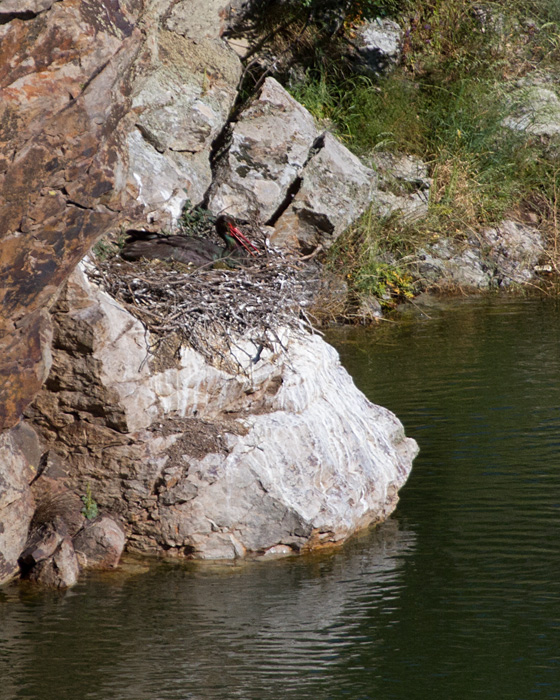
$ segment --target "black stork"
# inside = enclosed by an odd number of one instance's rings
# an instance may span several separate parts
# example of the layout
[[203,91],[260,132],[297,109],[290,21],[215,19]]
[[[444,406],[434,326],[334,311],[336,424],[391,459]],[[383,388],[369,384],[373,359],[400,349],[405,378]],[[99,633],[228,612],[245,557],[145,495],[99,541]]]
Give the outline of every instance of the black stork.
[[121,257],[129,261],[135,261],[143,258],[148,259],[171,260],[200,267],[206,265],[210,266],[219,261],[227,262],[230,257],[234,261],[248,254],[253,255],[258,250],[244,235],[235,224],[232,217],[225,215],[220,215],[215,222],[216,232],[225,243],[225,247],[220,246],[206,239],[179,235],[168,236],[144,231],[129,231],[129,237],[120,253]]

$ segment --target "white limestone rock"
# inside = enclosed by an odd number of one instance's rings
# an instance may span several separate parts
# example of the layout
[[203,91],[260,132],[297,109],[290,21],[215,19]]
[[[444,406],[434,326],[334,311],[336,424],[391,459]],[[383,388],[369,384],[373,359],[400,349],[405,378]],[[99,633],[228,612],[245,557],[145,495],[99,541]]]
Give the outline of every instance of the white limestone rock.
[[[177,221],[187,200],[195,204],[200,203],[212,181],[210,158],[212,143],[224,126],[237,95],[237,87],[241,74],[241,63],[234,51],[220,39],[201,36],[197,38],[184,37],[175,32],[162,30],[153,36],[144,79],[135,81],[132,104],[136,127],[128,133],[128,191],[135,195],[147,218],[163,226],[172,227]],[[220,18],[209,13],[208,20]]]
[[173,366],[161,370],[148,360],[142,325],[103,292],[92,286],[81,273],[74,273],[62,302],[64,311],[53,314],[59,340],[54,352],[51,392],[44,390],[36,403],[38,425],[52,425],[61,414],[71,418],[59,437],[78,492],[92,482],[92,495],[101,507],[118,512],[126,525],[129,549],[200,558],[235,558],[270,551],[284,553],[342,541],[358,529],[385,519],[397,504],[399,488],[404,484],[417,450],[415,441],[406,438],[401,424],[391,412],[368,401],[341,366],[336,352],[319,337],[284,330],[274,350],[264,350],[255,366],[249,353],[238,352],[239,372],[210,365],[193,350],[183,347]]

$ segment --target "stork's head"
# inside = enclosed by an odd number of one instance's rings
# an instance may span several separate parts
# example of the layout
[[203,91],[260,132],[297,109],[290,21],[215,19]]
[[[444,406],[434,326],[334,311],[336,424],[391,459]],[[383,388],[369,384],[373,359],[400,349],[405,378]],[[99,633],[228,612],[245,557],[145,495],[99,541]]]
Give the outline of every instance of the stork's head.
[[235,221],[231,216],[225,215],[220,215],[216,220],[215,224],[218,235],[225,241],[228,248],[236,248],[241,247],[251,255],[255,255],[254,251],[258,252],[258,250],[244,234],[240,230],[236,225]]

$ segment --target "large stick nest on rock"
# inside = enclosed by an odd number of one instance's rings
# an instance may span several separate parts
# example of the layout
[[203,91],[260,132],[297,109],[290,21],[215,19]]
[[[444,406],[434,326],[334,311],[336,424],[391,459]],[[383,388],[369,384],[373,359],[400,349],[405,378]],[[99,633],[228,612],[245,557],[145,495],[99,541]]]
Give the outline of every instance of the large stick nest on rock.
[[[226,261],[194,269],[177,262],[145,260],[130,263],[121,258],[115,245],[104,248],[105,255],[93,255],[86,271],[91,280],[98,284],[144,324],[150,333],[150,352],[157,357],[159,351],[173,345],[175,352],[184,344],[201,353],[208,361],[240,371],[239,351],[248,353],[246,340],[254,345],[253,362],[257,362],[264,347],[277,351],[283,347],[278,332],[282,327],[303,333],[312,329],[305,309],[309,305],[312,285],[301,260],[269,248],[264,234],[254,227],[248,234],[259,251],[253,256],[248,256],[229,269]],[[212,237],[209,227],[205,233]],[[192,236],[192,229],[184,232]]]

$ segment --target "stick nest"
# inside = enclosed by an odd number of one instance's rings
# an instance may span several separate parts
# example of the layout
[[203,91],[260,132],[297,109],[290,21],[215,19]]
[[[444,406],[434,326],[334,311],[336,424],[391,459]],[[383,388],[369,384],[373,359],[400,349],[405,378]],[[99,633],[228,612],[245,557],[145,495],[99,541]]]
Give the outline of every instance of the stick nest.
[[288,328],[297,333],[313,331],[305,310],[310,302],[312,284],[303,271],[303,264],[295,258],[269,249],[262,234],[257,238],[253,232],[252,237],[260,253],[249,257],[229,270],[209,266],[193,269],[180,263],[161,261],[127,262],[113,251],[103,259],[100,255],[94,256],[86,271],[91,280],[99,285],[145,325],[150,334],[150,353],[157,358],[158,351],[173,345],[176,354],[182,345],[188,345],[214,364],[239,371],[242,367],[234,350],[240,350],[250,356],[246,348],[248,339],[254,345],[253,362],[258,362],[263,348],[277,350],[283,348],[279,335],[279,328]]

